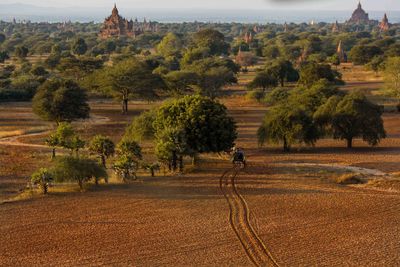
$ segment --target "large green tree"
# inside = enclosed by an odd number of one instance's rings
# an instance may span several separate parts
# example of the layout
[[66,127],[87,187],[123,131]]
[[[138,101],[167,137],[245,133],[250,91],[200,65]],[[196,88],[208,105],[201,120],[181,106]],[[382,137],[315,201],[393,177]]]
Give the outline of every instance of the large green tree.
[[337,96],[333,96],[323,105],[318,109],[314,115],[315,121],[321,125],[329,128],[335,139],[346,140],[348,148],[352,148],[354,138],[360,137],[369,144],[373,146],[377,145],[381,139],[386,137],[382,116],[383,112],[383,108],[371,102],[362,94],[358,92],[353,92],[343,97]]
[[167,103],[160,107],[156,119],[154,123],[156,135],[168,128],[182,129],[185,133],[188,147],[194,153],[217,152],[224,151],[232,147],[237,136],[236,126],[234,121],[227,113],[226,107],[219,103],[214,101],[209,98],[198,96],[186,96],[171,102]]
[[86,92],[77,84],[71,80],[57,79],[46,80],[46,82],[40,86],[35,96],[34,95],[32,106],[35,113],[44,120],[56,122],[58,124],[61,122],[70,122],[79,119],[84,119],[89,117],[90,108],[87,102],[88,98]]
[[92,179],[94,179],[97,185],[99,179],[103,178],[106,179],[107,177],[107,173],[105,169],[95,160],[90,159],[86,158],[80,158],[69,156],[65,157],[62,157],[57,160],[53,169],[52,172],[54,175],[55,181],[60,182],[64,182],[73,181],[77,182],[82,191],[84,187],[84,184]]
[[283,144],[283,148],[285,152],[289,152],[293,144],[298,143],[304,143],[308,145],[314,145],[318,137],[318,132],[311,116],[310,113],[302,108],[292,104],[284,103],[271,108],[266,115],[262,125],[258,130],[258,140],[260,145],[263,145],[264,143]]
[[79,38],[77,39],[76,39],[72,46],[72,53],[78,55],[82,55],[86,53],[88,48],[86,43],[84,39],[83,38]]
[[319,64],[315,62],[308,62],[301,67],[300,71],[300,75],[299,84],[308,87],[310,87],[315,83],[322,79],[326,79],[328,81],[333,84],[342,84],[343,82],[341,79],[341,75],[338,71],[332,70],[331,66],[327,64]]
[[122,113],[127,115],[128,109],[128,103],[131,98],[134,97],[150,100],[156,98],[158,89],[164,89],[165,85],[162,79],[159,75],[153,73],[149,65],[136,59],[129,59],[118,63],[108,69],[103,77],[103,82],[102,86],[106,88],[111,94],[122,102]]
[[275,74],[269,69],[265,70],[257,73],[253,80],[248,84],[248,88],[251,89],[256,89],[261,88],[264,93],[268,88],[273,88],[277,86],[278,86],[278,80]]
[[102,165],[105,169],[106,167],[106,159],[114,155],[115,151],[115,145],[111,139],[107,137],[100,135],[95,135],[91,140],[88,147],[90,152],[97,155],[101,160]]
[[216,30],[212,29],[204,29],[199,31],[193,35],[192,44],[190,44],[194,47],[201,48],[208,48],[209,50],[210,55],[224,55],[222,54],[228,55],[229,45],[225,40],[225,36],[220,32]]
[[176,57],[180,55],[182,48],[182,42],[180,38],[176,35],[175,34],[171,32],[167,34],[157,46],[157,52],[166,58],[169,57]]
[[400,57],[392,57],[387,60],[385,64],[385,69],[384,73],[385,85],[384,92],[391,96],[396,97],[399,101],[400,102]]

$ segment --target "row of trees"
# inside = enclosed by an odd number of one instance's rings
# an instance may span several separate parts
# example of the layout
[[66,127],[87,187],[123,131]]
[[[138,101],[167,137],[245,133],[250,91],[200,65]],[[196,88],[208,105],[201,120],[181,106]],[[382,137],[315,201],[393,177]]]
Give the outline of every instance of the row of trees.
[[325,137],[332,137],[335,139],[346,140],[348,148],[352,148],[354,138],[361,138],[365,141],[374,146],[378,144],[381,139],[386,137],[382,118],[383,108],[370,102],[364,95],[359,92],[355,92],[347,93],[339,90],[327,80],[323,79],[310,86],[302,86],[290,91],[284,88],[277,88],[267,96],[272,106],[268,111],[262,125],[258,131],[259,145],[266,143],[283,144],[284,151],[290,151],[291,146],[296,143],[310,145],[314,145],[318,139]]

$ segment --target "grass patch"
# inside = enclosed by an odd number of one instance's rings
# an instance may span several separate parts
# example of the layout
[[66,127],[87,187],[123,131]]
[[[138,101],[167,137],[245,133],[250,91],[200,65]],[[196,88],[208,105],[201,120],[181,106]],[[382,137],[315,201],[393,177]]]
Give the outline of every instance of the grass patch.
[[362,175],[357,173],[346,173],[348,174],[344,174],[336,178],[336,183],[339,184],[344,185],[359,184],[363,184],[364,182],[362,178]]

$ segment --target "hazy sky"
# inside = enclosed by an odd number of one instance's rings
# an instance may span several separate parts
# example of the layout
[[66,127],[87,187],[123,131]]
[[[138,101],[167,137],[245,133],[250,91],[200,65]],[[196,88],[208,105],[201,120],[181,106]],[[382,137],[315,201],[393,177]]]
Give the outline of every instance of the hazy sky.
[[[150,8],[148,7],[161,8],[165,7],[172,8],[204,8],[249,9],[278,9],[282,8],[297,9],[315,9],[338,10],[350,10],[354,9],[359,0],[0,0],[0,4],[7,4],[16,3],[31,4],[41,6],[63,7],[70,6],[77,6],[86,7],[90,6],[103,7],[110,7],[116,2],[119,7],[124,8]],[[400,10],[400,0],[362,0],[363,7],[367,10],[383,10],[387,11],[396,10]]]

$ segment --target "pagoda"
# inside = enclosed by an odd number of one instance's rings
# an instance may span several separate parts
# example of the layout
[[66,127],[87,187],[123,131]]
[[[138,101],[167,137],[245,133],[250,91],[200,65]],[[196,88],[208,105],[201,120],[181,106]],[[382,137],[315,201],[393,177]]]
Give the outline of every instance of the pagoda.
[[367,24],[371,23],[368,13],[365,12],[362,7],[361,2],[359,2],[357,9],[353,12],[352,17],[347,22],[347,23],[356,24]]
[[386,31],[389,30],[390,27],[388,18],[386,13],[385,13],[383,18],[379,25],[379,29],[382,31]]
[[347,54],[345,53],[343,48],[342,41],[339,41],[339,42],[336,53],[337,53],[340,63],[345,62],[347,62]]
[[150,21],[148,23],[145,18],[143,22],[139,22],[136,18],[134,22],[131,18],[128,22],[128,20],[119,15],[119,12],[115,3],[113,8],[111,16],[105,19],[105,20],[98,36],[103,39],[122,36],[135,37],[144,33],[145,32],[154,32],[158,31],[158,25]]
[[338,21],[336,20],[337,21],[333,24],[332,28],[332,32],[335,33],[339,32],[340,31],[340,27]]

